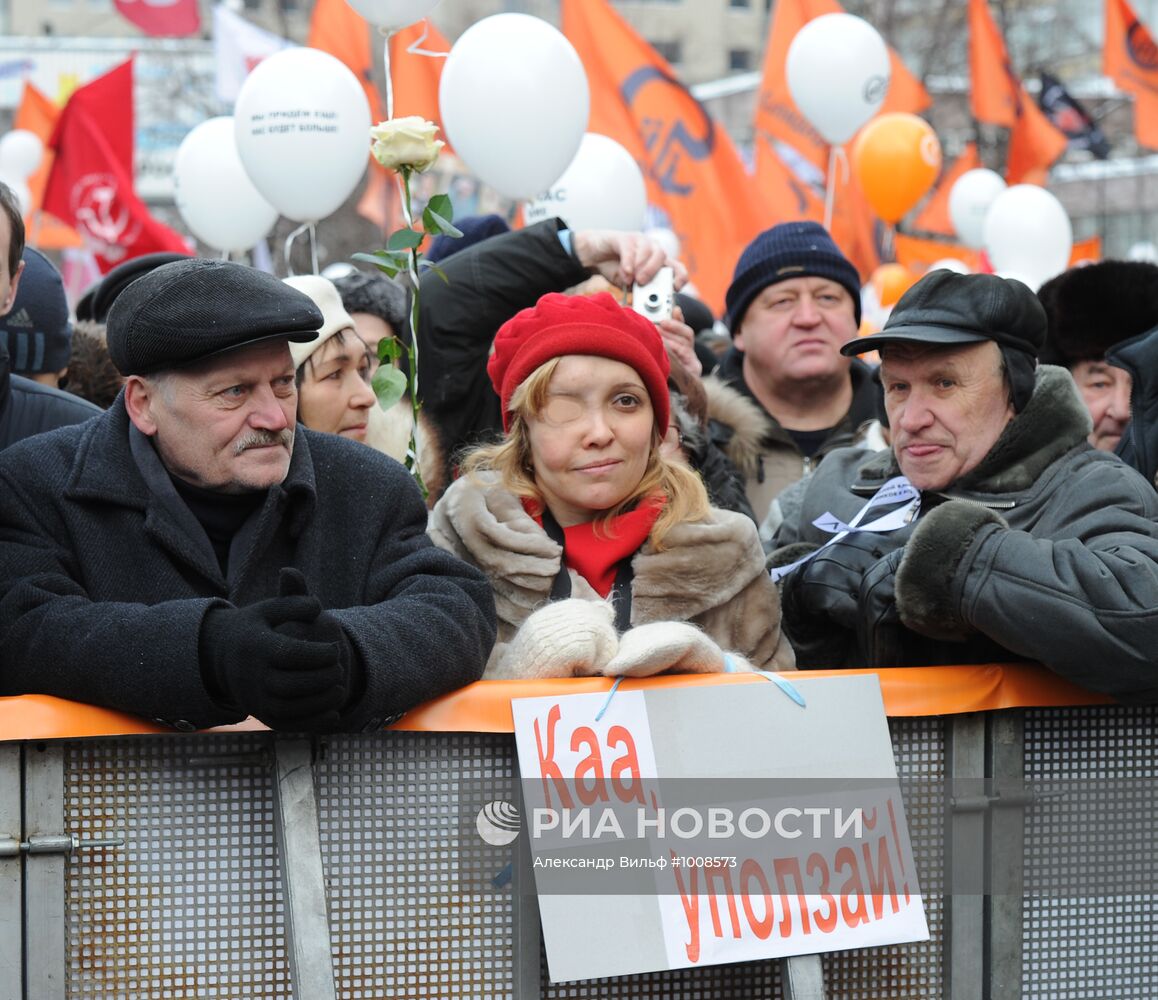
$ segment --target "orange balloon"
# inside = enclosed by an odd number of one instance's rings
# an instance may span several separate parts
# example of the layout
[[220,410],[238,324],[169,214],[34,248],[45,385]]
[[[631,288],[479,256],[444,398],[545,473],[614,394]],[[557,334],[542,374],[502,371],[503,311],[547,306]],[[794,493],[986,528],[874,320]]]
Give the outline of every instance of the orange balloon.
[[894,305],[904,293],[918,280],[918,276],[903,265],[896,263],[887,263],[879,266],[873,273],[870,280],[880,305],[886,307]]
[[853,147],[852,162],[861,189],[878,217],[894,226],[922,197],[931,187],[939,174],[941,163],[941,149],[936,134],[928,123],[916,115],[898,112],[880,115],[868,123],[860,132]]

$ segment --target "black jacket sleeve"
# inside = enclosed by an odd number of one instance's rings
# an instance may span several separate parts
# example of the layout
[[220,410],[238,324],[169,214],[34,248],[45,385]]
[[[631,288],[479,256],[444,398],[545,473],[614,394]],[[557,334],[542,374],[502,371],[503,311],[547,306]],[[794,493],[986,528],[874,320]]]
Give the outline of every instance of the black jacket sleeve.
[[418,334],[419,358],[419,391],[426,413],[438,427],[447,454],[502,430],[500,406],[485,370],[492,341],[500,325],[520,310],[531,306],[545,293],[563,290],[588,278],[588,271],[565,249],[557,234],[566,226],[556,218],[526,228],[487,239],[440,262],[441,275],[429,268],[421,279],[421,299]]

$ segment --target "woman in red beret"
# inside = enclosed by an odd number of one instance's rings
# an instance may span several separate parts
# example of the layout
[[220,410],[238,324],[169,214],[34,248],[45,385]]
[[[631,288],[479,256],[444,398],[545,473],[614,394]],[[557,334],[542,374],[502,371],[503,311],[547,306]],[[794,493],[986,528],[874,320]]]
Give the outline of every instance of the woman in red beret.
[[502,402],[505,437],[501,443],[473,450],[462,464],[463,474],[436,504],[429,529],[435,543],[480,568],[493,583],[499,620],[499,638],[484,675],[495,679],[582,675],[645,676],[665,671],[696,672],[793,669],[795,655],[781,632],[778,595],[764,568],[764,558],[754,523],[743,515],[712,508],[697,473],[665,457],[660,447],[669,425],[668,357],[654,324],[603,293],[591,297],[551,294],[509,320],[498,332],[487,371]]

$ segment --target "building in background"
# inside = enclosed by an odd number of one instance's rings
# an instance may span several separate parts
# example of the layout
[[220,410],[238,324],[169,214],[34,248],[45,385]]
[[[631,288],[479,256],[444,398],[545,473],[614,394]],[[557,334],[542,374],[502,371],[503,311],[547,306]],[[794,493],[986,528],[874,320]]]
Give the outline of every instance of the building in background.
[[[201,35],[184,39],[149,39],[117,12],[112,0],[0,0],[0,129],[8,126],[25,76],[55,99],[137,51],[137,184],[142,195],[161,208],[171,199],[170,168],[178,144],[191,127],[213,115],[231,113],[213,95],[212,3],[201,0]],[[1003,31],[1015,67],[1033,93],[1041,68],[1058,77],[1098,122],[1111,144],[1111,159],[1097,162],[1087,153],[1068,153],[1051,172],[1050,187],[1069,210],[1077,239],[1101,234],[1106,256],[1123,256],[1136,242],[1158,242],[1158,155],[1139,149],[1133,135],[1133,103],[1101,75],[1102,4],[1084,0],[1007,0],[989,5]],[[617,11],[662,53],[744,150],[751,145],[753,106],[773,4],[770,0],[613,0]],[[968,109],[968,56],[965,0],[845,0],[846,11],[866,17],[895,46],[935,99],[929,117],[941,140],[947,163],[970,141],[977,141],[987,165],[1000,166],[1004,153],[1002,131],[973,123]],[[503,10],[524,12],[559,24],[559,0],[443,0],[431,15],[435,24],[452,41],[473,22]],[[307,37],[313,0],[232,0],[227,6],[254,24],[300,43]],[[1158,0],[1131,0],[1138,16],[1158,34]],[[376,52],[380,83],[382,53]]]

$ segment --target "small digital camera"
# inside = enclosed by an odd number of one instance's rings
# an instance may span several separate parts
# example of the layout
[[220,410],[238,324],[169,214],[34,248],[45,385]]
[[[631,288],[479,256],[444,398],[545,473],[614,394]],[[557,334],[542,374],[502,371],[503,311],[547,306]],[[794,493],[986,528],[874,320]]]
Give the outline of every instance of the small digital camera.
[[660,269],[651,281],[645,284],[634,283],[632,290],[631,306],[634,310],[650,320],[657,323],[662,320],[671,318],[674,300],[674,268],[664,266]]

